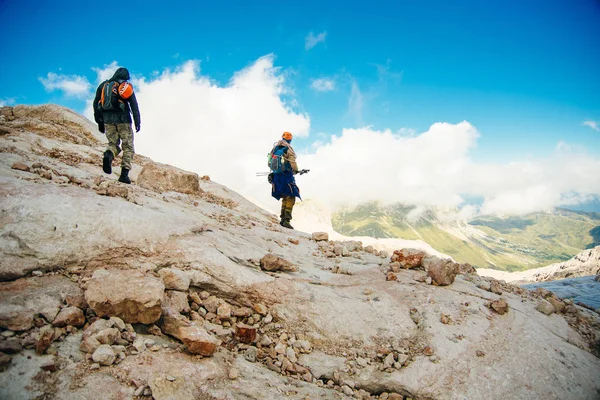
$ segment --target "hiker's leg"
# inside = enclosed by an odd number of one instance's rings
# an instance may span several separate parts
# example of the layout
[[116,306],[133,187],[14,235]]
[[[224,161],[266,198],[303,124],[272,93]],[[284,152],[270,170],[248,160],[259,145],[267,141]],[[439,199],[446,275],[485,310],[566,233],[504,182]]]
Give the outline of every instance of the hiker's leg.
[[108,142],[106,150],[110,151],[113,155],[113,158],[119,154],[121,150],[119,146],[119,133],[116,124],[105,124],[105,132]]
[[119,136],[121,140],[123,149],[123,154],[122,159],[121,168],[126,168],[127,170],[131,170],[133,159],[134,153],[133,132],[131,124],[119,124],[118,126]]
[[295,204],[295,197],[293,196],[290,196],[286,198],[285,217],[286,220],[287,218],[288,222],[291,221],[292,217],[292,211]]
[[286,204],[286,200],[287,196],[286,198],[285,196],[281,198],[281,208],[280,219],[283,220],[285,212]]

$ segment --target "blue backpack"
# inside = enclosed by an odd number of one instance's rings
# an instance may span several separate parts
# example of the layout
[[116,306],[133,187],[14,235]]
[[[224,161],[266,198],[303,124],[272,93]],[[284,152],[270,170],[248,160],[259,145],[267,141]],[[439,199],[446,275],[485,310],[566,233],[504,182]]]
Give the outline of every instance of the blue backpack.
[[288,148],[284,146],[276,146],[268,155],[268,165],[272,173],[281,173],[286,171],[286,165],[285,152]]

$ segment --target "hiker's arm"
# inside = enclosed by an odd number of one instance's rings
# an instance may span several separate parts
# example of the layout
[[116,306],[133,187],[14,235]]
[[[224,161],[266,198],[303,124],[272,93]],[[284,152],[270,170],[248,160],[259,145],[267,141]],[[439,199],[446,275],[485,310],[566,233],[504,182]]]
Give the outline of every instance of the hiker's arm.
[[129,102],[133,116],[136,131],[139,131],[141,127],[141,119],[138,104],[136,98],[135,93],[132,93],[131,97],[129,98]]

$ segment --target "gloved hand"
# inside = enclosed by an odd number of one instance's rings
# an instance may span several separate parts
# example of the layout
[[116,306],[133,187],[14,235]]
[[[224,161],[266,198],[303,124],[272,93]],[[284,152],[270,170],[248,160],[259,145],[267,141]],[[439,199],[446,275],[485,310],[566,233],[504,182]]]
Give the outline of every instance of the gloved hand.
[[98,127],[99,132],[104,133],[105,133],[105,127],[104,123],[100,123],[99,122]]
[[136,132],[139,132],[141,128],[140,124],[138,124],[134,127],[136,128]]

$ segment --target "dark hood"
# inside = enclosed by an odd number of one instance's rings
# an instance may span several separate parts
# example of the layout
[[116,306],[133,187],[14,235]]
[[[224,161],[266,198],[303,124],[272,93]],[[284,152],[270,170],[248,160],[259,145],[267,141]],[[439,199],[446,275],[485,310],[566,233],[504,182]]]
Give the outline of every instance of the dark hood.
[[113,81],[121,81],[125,80],[125,81],[130,79],[130,76],[128,70],[122,67],[117,69],[113,76],[110,80]]

